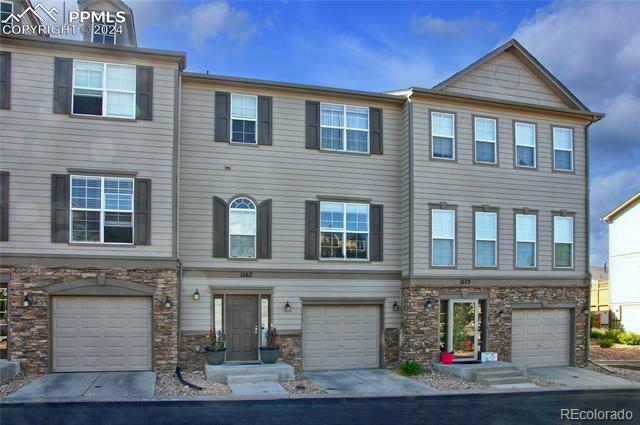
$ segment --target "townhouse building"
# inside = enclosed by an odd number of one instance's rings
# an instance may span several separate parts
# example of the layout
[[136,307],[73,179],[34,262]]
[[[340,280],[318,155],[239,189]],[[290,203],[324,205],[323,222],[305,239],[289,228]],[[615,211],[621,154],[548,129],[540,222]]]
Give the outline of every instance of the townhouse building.
[[[481,352],[491,351],[521,367],[586,363],[589,302],[588,247],[588,126],[604,116],[590,111],[514,39],[432,89],[415,88],[379,93],[186,72],[185,53],[137,48],[132,24],[123,35],[72,41],[41,37],[3,36],[1,47],[0,172],[2,281],[8,295],[6,356],[43,371],[138,370],[202,367],[206,332],[223,330],[227,338],[227,361],[256,362],[270,326],[278,329],[281,358],[302,370],[387,367],[401,360],[435,361],[440,351],[453,351],[457,361],[475,361]],[[131,12],[121,1],[81,1],[81,8]]]

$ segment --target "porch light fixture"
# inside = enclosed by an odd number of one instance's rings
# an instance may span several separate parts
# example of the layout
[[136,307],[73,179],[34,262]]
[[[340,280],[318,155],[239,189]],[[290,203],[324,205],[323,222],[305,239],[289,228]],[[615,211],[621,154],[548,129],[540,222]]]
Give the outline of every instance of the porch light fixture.
[[590,312],[588,308],[586,308],[583,310],[583,314],[586,316],[588,316]]
[[431,310],[433,309],[434,305],[433,306],[433,301],[430,299],[428,299],[425,303],[425,305],[426,309]]
[[400,309],[400,308],[397,302],[394,301],[393,306],[393,308],[392,306],[394,312],[398,312]]
[[173,305],[172,304],[168,296],[166,296],[164,303],[165,308],[169,308]]
[[31,303],[27,292],[25,292],[22,301],[22,306],[25,307],[29,307]]
[[200,294],[197,288],[193,295],[193,299],[197,301],[198,300],[200,299]]
[[287,301],[284,307],[284,311],[288,313],[292,311],[292,308],[289,302],[290,301]]
[[497,313],[497,317],[499,318],[503,318],[504,314],[504,310],[500,309]]

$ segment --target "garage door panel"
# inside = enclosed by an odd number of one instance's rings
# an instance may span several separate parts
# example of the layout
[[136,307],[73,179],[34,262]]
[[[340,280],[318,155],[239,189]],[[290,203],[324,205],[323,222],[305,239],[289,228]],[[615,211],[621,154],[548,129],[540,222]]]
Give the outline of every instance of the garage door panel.
[[570,351],[570,309],[532,309],[522,311],[514,310],[512,316],[512,363],[524,367],[557,366],[569,364]]

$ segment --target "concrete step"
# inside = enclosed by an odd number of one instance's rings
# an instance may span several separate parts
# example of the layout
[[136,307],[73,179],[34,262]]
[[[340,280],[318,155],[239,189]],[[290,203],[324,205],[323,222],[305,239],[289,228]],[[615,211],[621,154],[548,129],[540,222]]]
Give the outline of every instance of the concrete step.
[[523,376],[515,376],[511,377],[502,377],[484,378],[480,378],[476,381],[491,386],[496,385],[515,384],[528,383],[527,378]]
[[279,382],[281,377],[276,373],[255,373],[257,374],[239,375],[231,375],[227,376],[227,385],[248,384],[252,384],[266,382]]
[[476,380],[481,379],[506,377],[515,377],[522,376],[522,374],[519,370],[515,369],[514,370],[510,369],[503,369],[505,370],[485,371],[479,371],[475,372],[474,377]]
[[255,381],[254,377],[264,375],[271,379],[274,374],[277,378],[275,381],[289,380],[294,379],[295,375],[294,367],[282,361],[273,364],[234,365],[205,365],[205,372],[208,381],[220,382],[225,384],[232,381],[232,377],[242,377],[238,379],[244,383],[250,383]]

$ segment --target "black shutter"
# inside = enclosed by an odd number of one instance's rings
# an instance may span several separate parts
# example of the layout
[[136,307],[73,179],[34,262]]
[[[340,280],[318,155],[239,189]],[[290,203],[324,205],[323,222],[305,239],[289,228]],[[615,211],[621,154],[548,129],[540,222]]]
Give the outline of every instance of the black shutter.
[[272,97],[264,96],[258,96],[258,145],[272,145]]
[[318,201],[306,201],[305,204],[305,259],[311,260],[315,260],[319,259],[319,212],[320,206]]
[[137,245],[151,245],[151,180],[147,179],[135,178],[134,212],[135,222],[135,232],[134,243]]
[[371,226],[370,245],[370,261],[383,261],[383,205],[374,205],[373,203],[370,207]]
[[69,241],[69,224],[70,188],[69,190],[70,179],[68,175],[54,174],[52,176],[51,205],[51,240],[55,243],[65,243]]
[[140,120],[152,120],[153,98],[153,67],[147,66],[136,66],[136,118]]
[[316,101],[306,101],[306,149],[320,149],[320,103]]
[[0,241],[9,241],[9,172],[0,172]]
[[0,109],[10,109],[11,97],[11,52],[0,52]]
[[257,209],[257,254],[257,258],[271,259],[272,223],[272,200],[266,200],[260,203]]
[[226,258],[228,255],[228,214],[227,203],[222,199],[218,197],[213,197],[213,257],[222,258]]
[[370,130],[370,154],[383,154],[383,112],[381,108],[369,108]]
[[72,94],[72,84],[73,60],[69,58],[62,58],[56,57],[54,64],[54,113],[71,114]]
[[231,97],[229,92],[215,92],[215,142],[230,142],[230,101]]

